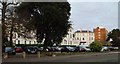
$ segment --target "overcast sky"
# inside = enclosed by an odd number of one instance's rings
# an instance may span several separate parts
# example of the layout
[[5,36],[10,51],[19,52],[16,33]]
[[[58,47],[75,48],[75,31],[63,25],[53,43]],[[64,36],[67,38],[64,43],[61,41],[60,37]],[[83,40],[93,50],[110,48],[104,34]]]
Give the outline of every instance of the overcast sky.
[[81,29],[88,29],[92,31],[93,31],[93,28],[98,26],[102,26],[106,28],[106,29],[110,31],[115,28],[118,28],[118,1],[120,0],[67,0],[70,2],[71,6],[71,15],[70,20],[71,20],[73,25],[72,26],[74,30],[75,31]]
[[85,1],[87,2],[70,2],[71,6],[71,15],[70,20],[71,20],[73,25],[72,26],[74,30],[75,31],[81,29],[88,29],[92,31],[93,31],[93,28],[98,26],[102,26],[104,27],[109,31],[110,31],[115,28],[118,28],[118,2],[98,2],[92,1],[94,2],[89,2]]

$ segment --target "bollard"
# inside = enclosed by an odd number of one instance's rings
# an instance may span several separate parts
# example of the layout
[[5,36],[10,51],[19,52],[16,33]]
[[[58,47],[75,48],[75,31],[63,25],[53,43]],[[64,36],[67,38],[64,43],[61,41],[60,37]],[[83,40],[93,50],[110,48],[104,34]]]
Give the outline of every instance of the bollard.
[[40,58],[40,51],[36,52],[38,53],[38,58]]
[[23,52],[23,58],[26,58],[26,54],[27,53]]
[[54,55],[53,53],[52,57],[56,57],[55,53]]
[[8,58],[8,53],[5,53],[4,58],[4,59]]
[[52,57],[56,57],[57,56],[53,53],[52,52]]

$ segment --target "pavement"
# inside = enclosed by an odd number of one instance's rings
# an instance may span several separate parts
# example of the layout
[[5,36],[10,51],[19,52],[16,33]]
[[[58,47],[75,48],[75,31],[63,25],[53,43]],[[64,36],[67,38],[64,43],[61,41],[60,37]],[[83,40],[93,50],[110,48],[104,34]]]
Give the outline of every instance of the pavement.
[[108,52],[104,53],[93,53],[95,54],[91,53],[89,54],[85,54],[71,55],[58,56],[54,56],[42,57],[38,58],[37,54],[26,55],[28,56],[25,58],[22,57],[22,54],[18,54],[14,56],[10,56],[12,57],[6,59],[2,59],[2,62],[118,62],[118,53],[120,52]]

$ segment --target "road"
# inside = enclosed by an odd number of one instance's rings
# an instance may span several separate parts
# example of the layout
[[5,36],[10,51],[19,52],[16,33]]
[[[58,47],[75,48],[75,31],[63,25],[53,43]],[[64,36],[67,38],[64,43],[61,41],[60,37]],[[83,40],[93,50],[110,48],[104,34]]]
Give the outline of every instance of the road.
[[42,57],[38,58],[37,55],[31,55],[27,56],[24,60],[20,54],[6,59],[1,60],[4,62],[118,62],[118,53],[109,52],[107,53],[101,53],[87,54],[72,55],[59,56],[53,57],[52,56],[46,57]]

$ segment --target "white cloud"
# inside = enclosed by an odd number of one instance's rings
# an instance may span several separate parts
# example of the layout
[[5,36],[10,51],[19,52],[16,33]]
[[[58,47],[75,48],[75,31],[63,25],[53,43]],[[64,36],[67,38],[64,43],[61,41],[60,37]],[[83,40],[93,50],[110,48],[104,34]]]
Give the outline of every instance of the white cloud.
[[119,2],[120,0],[67,0],[70,2]]
[[112,30],[113,28],[117,28],[118,26],[118,6],[117,4],[119,3],[115,2],[81,2],[77,3],[73,2],[74,3],[71,3],[72,10],[71,11],[71,18],[70,18],[73,22],[73,28],[76,30],[81,28],[86,29],[90,29],[91,31],[94,27],[98,26],[102,26],[107,28],[105,29]]

